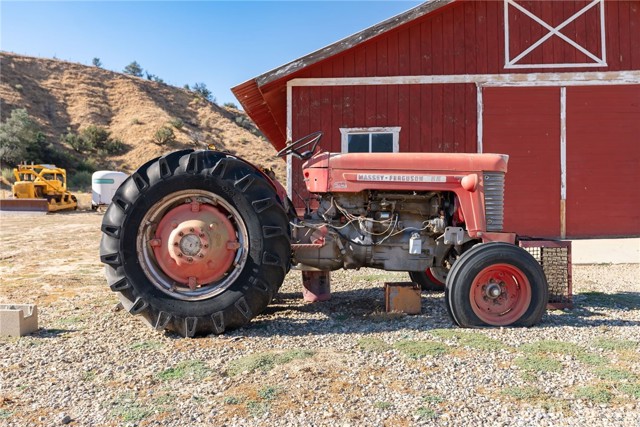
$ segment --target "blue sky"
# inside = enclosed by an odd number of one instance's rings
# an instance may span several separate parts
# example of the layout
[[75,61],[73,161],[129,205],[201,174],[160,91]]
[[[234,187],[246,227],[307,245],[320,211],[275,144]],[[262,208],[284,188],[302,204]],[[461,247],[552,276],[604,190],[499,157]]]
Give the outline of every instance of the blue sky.
[[261,1],[131,2],[118,1],[106,2],[79,1],[55,2],[2,1],[0,5],[0,49],[26,55],[61,59],[90,65],[94,57],[100,58],[104,68],[119,72],[134,59],[149,72],[176,86],[204,82],[219,102],[236,101],[229,89],[233,86],[416,6],[420,1]]

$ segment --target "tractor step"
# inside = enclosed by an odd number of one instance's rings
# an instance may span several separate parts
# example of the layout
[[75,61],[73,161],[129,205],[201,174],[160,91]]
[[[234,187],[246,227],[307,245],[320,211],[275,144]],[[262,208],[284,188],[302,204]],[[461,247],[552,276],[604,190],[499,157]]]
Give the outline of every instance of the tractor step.
[[0,199],[0,211],[7,212],[18,212],[41,213],[48,213],[49,207],[46,199],[39,199]]

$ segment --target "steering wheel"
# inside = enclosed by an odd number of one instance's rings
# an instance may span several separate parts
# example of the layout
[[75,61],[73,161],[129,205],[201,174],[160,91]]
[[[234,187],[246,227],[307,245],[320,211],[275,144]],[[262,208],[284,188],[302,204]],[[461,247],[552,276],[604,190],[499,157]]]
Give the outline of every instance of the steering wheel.
[[[279,157],[284,157],[290,154],[302,160],[307,160],[312,156],[319,142],[323,135],[323,131],[317,131],[301,138],[291,143],[286,146],[276,154]],[[311,145],[310,150],[300,151],[300,150]]]

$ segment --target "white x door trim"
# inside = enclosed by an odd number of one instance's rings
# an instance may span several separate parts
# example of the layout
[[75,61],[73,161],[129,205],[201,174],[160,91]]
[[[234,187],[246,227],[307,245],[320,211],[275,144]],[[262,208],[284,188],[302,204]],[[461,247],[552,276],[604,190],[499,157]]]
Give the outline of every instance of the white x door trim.
[[[552,26],[536,15],[519,4],[514,0],[504,0],[505,58],[505,69],[530,68],[557,68],[580,67],[606,67],[606,40],[605,33],[604,0],[594,0],[581,9],[556,27]],[[539,46],[553,36],[557,36],[564,41],[592,60],[594,62],[578,63],[559,63],[525,64],[519,62]],[[546,29],[549,32],[526,49],[513,58],[511,58],[510,45],[509,36],[510,38],[509,24],[510,6],[518,10]],[[581,16],[596,6],[600,7],[600,27],[601,49],[600,56],[591,52],[583,46],[562,33],[561,30]]]

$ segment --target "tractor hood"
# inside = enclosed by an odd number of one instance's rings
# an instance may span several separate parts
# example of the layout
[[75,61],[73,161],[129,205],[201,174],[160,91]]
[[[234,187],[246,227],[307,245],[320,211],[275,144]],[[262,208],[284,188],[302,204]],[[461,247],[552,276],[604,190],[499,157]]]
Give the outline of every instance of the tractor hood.
[[385,171],[414,171],[471,172],[490,171],[507,173],[508,155],[500,154],[437,153],[350,153],[344,154],[323,152],[316,155],[303,165],[303,169],[316,168],[330,168],[335,170],[372,172]]

